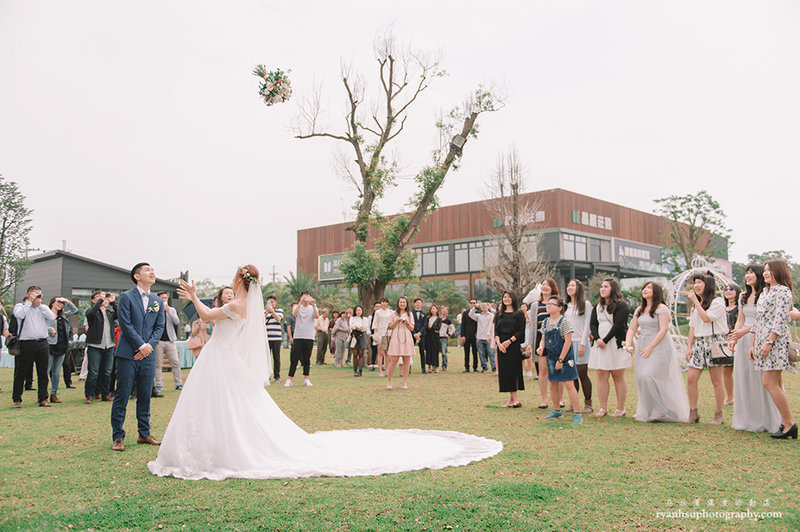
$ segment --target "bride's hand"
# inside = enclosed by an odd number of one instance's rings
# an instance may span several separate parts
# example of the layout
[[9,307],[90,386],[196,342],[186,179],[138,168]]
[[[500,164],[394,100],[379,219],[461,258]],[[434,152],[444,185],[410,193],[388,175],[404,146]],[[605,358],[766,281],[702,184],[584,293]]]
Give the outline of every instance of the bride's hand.
[[193,280],[190,286],[185,280],[179,280],[180,288],[176,289],[178,294],[181,299],[191,299],[196,296],[196,288]]

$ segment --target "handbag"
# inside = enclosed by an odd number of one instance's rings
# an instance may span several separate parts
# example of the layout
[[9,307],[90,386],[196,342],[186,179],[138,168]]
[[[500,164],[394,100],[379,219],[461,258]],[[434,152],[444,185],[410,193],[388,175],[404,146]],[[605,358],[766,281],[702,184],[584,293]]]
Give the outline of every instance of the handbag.
[[[711,346],[711,357],[713,362],[718,365],[729,365],[734,363],[734,353],[730,348],[727,340],[719,341],[721,340],[713,340]],[[712,321],[712,336],[715,335],[714,330],[714,324]]]
[[197,349],[203,347],[204,343],[200,337],[196,336],[191,337],[187,340],[186,347],[187,349],[192,350]]
[[20,345],[19,335],[21,332],[25,319],[23,319],[20,323],[18,328],[16,334],[10,335],[5,340],[5,344],[7,348],[9,355],[14,356],[18,356],[21,354]]
[[391,337],[389,333],[381,338],[378,347],[379,350],[385,351],[389,349],[389,345]]

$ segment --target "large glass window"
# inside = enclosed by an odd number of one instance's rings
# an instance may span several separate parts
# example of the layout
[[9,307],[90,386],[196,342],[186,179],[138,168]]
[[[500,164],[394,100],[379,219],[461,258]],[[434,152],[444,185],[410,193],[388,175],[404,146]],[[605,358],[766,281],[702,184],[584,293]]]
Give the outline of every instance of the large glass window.
[[610,241],[605,241],[601,241],[601,261],[607,262],[611,262],[611,245]]
[[470,271],[476,272],[484,270],[483,249],[483,242],[470,242],[469,245],[469,265]]
[[451,272],[450,261],[450,254],[448,245],[436,246],[436,274],[446,274]]
[[454,249],[455,272],[465,272],[469,271],[469,255],[468,244],[464,243],[460,244],[455,244]]
[[570,260],[587,261],[587,238],[582,236],[567,234],[562,234],[562,258],[565,260]]
[[432,275],[436,274],[436,247],[431,247],[422,249],[422,275]]
[[597,239],[589,239],[589,244],[590,254],[589,256],[591,261],[596,262],[601,261],[601,241]]

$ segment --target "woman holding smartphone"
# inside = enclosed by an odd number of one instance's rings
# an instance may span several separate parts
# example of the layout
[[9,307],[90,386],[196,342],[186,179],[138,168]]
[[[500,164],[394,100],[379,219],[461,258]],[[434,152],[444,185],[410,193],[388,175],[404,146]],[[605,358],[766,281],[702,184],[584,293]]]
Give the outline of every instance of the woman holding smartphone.
[[414,339],[412,333],[414,329],[415,321],[410,309],[408,300],[405,296],[401,296],[397,303],[396,309],[388,327],[391,332],[388,349],[387,378],[387,389],[392,390],[392,380],[395,368],[398,362],[398,358],[402,358],[402,378],[401,389],[407,389],[407,381],[411,365],[411,357],[414,352]]

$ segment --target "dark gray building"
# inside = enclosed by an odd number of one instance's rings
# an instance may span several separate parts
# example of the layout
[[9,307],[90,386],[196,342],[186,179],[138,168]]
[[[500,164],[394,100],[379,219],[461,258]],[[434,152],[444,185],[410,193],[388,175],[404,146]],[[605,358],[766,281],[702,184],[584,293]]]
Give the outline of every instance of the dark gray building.
[[[56,250],[31,257],[32,263],[27,271],[23,280],[15,286],[14,301],[19,303],[24,297],[28,286],[35,285],[42,287],[45,304],[49,303],[51,297],[60,296],[69,299],[82,311],[88,308],[92,293],[98,290],[109,291],[117,295],[134,287],[130,277],[130,268],[123,268],[64,251]],[[158,278],[152,288],[153,293],[164,291],[169,293],[171,301],[177,301],[177,283]],[[73,324],[77,326],[77,315]],[[84,314],[80,311],[79,316]]]

